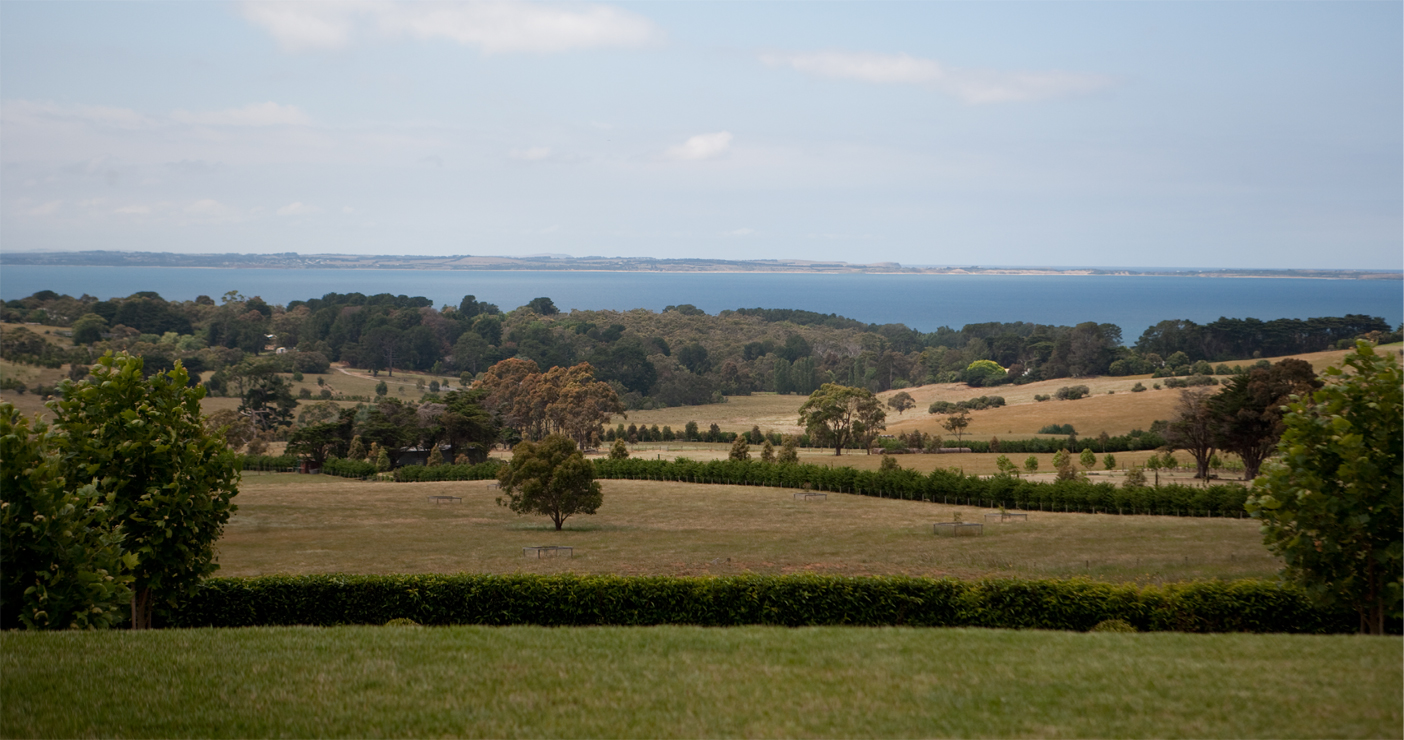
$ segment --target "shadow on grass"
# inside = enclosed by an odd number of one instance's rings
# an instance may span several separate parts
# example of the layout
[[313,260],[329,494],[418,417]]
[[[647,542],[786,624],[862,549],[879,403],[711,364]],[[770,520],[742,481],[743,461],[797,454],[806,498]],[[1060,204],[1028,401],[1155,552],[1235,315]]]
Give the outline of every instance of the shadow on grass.
[[[563,525],[562,532],[604,532],[637,531],[640,527],[632,526],[624,526],[613,524],[601,524],[584,522],[578,523],[568,521]],[[521,522],[508,525],[507,529],[513,531],[534,531],[553,532],[557,531],[553,523],[549,522]]]

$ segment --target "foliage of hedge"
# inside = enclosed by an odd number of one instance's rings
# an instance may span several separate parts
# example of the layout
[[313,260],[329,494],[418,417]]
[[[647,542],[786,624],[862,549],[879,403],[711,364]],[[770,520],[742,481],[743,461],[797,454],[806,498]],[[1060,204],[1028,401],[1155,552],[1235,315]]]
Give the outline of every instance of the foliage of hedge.
[[[1085,447],[1090,448],[1097,454],[1159,449],[1167,444],[1164,438],[1158,434],[1150,432],[1139,432],[1110,438],[1104,443],[1094,436],[1074,440],[1055,438],[1034,438],[1018,440],[1000,440],[998,451],[1005,454],[1017,453],[1030,454],[1053,454],[1064,448],[1076,453]],[[944,447],[965,447],[976,453],[989,452],[990,442],[982,440],[966,439],[962,441],[945,440]]]
[[495,479],[503,463],[497,460],[491,460],[478,464],[441,465],[435,466],[405,466],[394,470],[394,479],[398,482],[453,481],[489,480]]
[[1355,614],[1314,608],[1299,588],[1266,581],[1202,582],[1151,587],[1097,583],[1085,580],[995,580],[969,581],[904,577],[838,577],[834,576],[638,577],[566,575],[459,575],[365,576],[325,575],[211,579],[169,616],[165,627],[382,624],[394,619],[411,619],[420,624],[546,625],[550,626],[683,624],[717,626],[761,624],[789,626],[822,625],[1019,628],[1087,631],[1104,620],[1121,619],[1143,631],[1328,633],[1354,631]]
[[801,464],[777,464],[754,461],[721,461],[699,462],[680,458],[672,462],[631,458],[622,460],[595,459],[596,477],[604,479],[638,479],[801,488],[889,498],[1029,510],[1194,516],[1242,517],[1247,490],[1239,485],[1190,486],[1184,485],[1126,488],[1110,484],[1080,481],[1036,482],[1001,476],[982,478],[940,468],[927,475],[909,469],[862,471],[851,468]]
[[351,460],[339,458],[329,458],[324,463],[321,469],[323,474],[334,475],[347,478],[367,478],[376,475],[376,465],[372,462],[361,460]]
[[300,461],[295,455],[288,455],[274,456],[270,455],[243,455],[242,469],[248,471],[280,471],[298,468]]

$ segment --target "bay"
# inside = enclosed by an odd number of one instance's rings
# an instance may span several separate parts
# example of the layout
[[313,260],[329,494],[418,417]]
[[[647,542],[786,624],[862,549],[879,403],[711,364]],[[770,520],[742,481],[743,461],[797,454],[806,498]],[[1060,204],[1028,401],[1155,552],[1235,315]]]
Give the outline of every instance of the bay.
[[1072,325],[1087,321],[1118,324],[1128,345],[1150,326],[1164,319],[1186,319],[1205,324],[1221,317],[1271,319],[1363,314],[1382,317],[1394,327],[1404,321],[1404,282],[1397,280],[1341,280],[1151,276],[1072,276],[871,274],[477,271],[163,268],[14,265],[0,267],[0,299],[16,299],[46,289],[75,296],[120,297],[151,290],[170,300],[189,300],[203,294],[217,299],[231,289],[276,304],[319,297],[329,292],[426,296],[439,305],[457,305],[467,293],[510,310],[540,296],[550,297],[561,310],[660,310],[669,305],[692,304],[709,313],[738,308],[786,308],[836,314],[871,323],[900,323],[924,331],[992,321]]

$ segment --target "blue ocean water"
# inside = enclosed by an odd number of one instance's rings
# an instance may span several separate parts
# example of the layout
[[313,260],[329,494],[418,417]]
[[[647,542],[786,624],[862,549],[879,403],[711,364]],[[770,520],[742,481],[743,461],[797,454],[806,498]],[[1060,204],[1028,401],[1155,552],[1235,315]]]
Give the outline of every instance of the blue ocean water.
[[1149,326],[1170,318],[1206,323],[1222,317],[1271,319],[1362,314],[1382,317],[1393,326],[1404,322],[1404,282],[1393,280],[1343,280],[1110,276],[1001,276],[965,275],[456,271],[81,267],[19,265],[0,268],[0,299],[21,298],[43,289],[79,296],[85,293],[105,299],[150,290],[172,300],[188,300],[202,294],[216,298],[232,289],[279,305],[332,292],[388,293],[426,296],[439,305],[457,305],[466,293],[509,310],[540,296],[550,297],[560,309],[660,309],[673,304],[692,304],[710,313],[743,307],[790,308],[837,314],[866,322],[900,323],[925,331],[989,321],[1018,321],[1070,325],[1086,321],[1119,324],[1129,345]]

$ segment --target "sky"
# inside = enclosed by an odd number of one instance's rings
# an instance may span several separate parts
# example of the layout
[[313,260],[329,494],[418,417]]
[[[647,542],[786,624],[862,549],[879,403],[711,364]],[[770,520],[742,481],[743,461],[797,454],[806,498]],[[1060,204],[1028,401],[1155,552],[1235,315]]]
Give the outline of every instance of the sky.
[[1404,269],[1404,2],[721,2],[571,3],[493,2],[36,2],[0,1],[0,252],[114,250],[184,252],[629,256],[662,258],[803,259],[928,265]]

